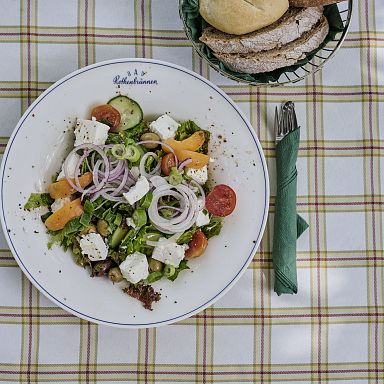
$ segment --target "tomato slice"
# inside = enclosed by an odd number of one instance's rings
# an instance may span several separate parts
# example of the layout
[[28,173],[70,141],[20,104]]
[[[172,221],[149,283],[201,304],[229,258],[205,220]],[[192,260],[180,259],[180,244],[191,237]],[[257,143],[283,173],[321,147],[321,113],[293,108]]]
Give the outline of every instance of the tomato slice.
[[204,252],[208,244],[208,242],[207,238],[204,233],[200,230],[197,230],[194,234],[191,241],[189,242],[188,247],[189,247],[185,252],[185,257],[186,259],[190,259],[195,258],[201,256]]
[[205,207],[211,214],[222,217],[227,216],[231,214],[235,208],[236,204],[236,194],[233,189],[226,185],[222,184],[214,187],[212,191],[207,195],[205,202]]
[[176,162],[175,157],[172,153],[168,153],[170,154],[165,155],[162,159],[161,165],[162,173],[167,176],[170,174],[171,168],[175,167],[176,166]]
[[121,116],[118,110],[111,106],[112,105],[104,104],[106,105],[101,105],[94,108],[91,113],[91,117],[95,117],[97,121],[98,121],[107,125],[111,127],[109,131],[113,132],[116,130],[119,125],[121,120]]

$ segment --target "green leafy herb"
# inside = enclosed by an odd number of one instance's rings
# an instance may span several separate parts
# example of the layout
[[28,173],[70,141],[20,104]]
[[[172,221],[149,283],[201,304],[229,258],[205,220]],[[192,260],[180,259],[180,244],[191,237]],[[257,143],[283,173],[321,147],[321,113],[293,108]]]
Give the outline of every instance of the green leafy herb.
[[125,142],[129,139],[133,140],[134,143],[138,141],[140,137],[144,132],[146,128],[146,123],[143,121],[133,128],[131,129],[122,131],[118,133],[108,133],[108,137],[106,143],[107,144],[120,144],[118,143],[129,145]]
[[31,193],[31,194],[27,202],[24,206],[24,210],[29,210],[45,206],[50,206],[54,201],[48,193]]
[[188,264],[187,266],[187,262],[185,259],[181,261],[179,265],[176,269],[172,276],[168,277],[169,280],[174,281],[178,276],[180,272],[184,270],[189,269]]
[[[177,130],[176,132],[175,139],[180,141],[185,139],[189,137],[194,133],[202,130],[196,123],[190,120],[183,122]],[[210,132],[206,130],[203,130],[205,134],[205,141],[203,145],[198,151],[199,152],[206,154],[208,153],[208,146],[210,138]]]
[[181,183],[183,180],[183,171],[179,172],[176,167],[172,167],[169,176],[169,184],[170,184],[174,186],[181,184]]
[[147,127],[147,123],[144,121],[142,121],[136,126],[131,129],[124,131],[122,131],[126,133],[126,139],[131,139],[138,143],[139,140],[141,135],[143,134]]
[[177,244],[181,245],[183,244],[187,244],[191,241],[193,236],[197,229],[197,228],[198,227],[194,226],[187,231],[186,231],[181,235],[177,241]]
[[221,231],[222,227],[222,219],[219,217],[214,217],[216,216],[212,217],[209,223],[201,228],[201,229],[208,239],[212,238],[211,237],[219,235]]
[[80,219],[80,223],[84,226],[88,226],[91,221],[94,211],[94,207],[93,203],[89,200],[86,200],[84,204],[84,211]]

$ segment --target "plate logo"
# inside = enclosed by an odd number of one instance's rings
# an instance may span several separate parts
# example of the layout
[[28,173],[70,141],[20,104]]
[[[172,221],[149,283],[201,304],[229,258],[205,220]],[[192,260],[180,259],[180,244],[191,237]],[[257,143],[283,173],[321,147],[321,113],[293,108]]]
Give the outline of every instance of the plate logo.
[[118,75],[114,76],[113,81],[114,84],[121,85],[121,84],[128,85],[158,85],[158,83],[157,79],[150,78],[147,71],[139,70],[135,68],[135,69],[131,71],[127,71],[124,75]]

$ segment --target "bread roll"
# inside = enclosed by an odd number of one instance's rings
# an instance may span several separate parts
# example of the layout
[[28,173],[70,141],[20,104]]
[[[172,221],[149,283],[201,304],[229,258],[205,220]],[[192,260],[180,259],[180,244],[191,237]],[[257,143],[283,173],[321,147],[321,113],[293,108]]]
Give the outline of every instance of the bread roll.
[[294,40],[298,39],[301,35],[310,30],[318,23],[323,14],[323,7],[311,7],[307,8],[291,8],[276,22],[266,27],[251,33],[239,36],[226,34],[212,27],[206,27],[199,40],[209,46],[214,52],[221,53],[248,53],[274,49],[282,46]]
[[200,0],[200,14],[206,21],[217,29],[230,34],[241,35],[254,31],[271,24],[277,20],[287,11],[289,4],[289,0]]

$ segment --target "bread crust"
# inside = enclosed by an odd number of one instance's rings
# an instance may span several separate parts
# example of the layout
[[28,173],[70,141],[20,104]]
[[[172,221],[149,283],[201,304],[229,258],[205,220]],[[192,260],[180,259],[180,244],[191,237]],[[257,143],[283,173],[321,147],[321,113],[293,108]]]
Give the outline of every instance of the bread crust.
[[259,73],[269,72],[282,67],[293,65],[299,60],[306,56],[304,54],[310,52],[315,49],[323,42],[329,31],[329,26],[326,18],[323,15],[320,21],[314,28],[305,33],[298,39],[279,48],[255,53],[239,54],[228,54],[214,53],[217,58],[229,68],[235,71],[252,74]]
[[199,40],[209,46],[214,52],[223,53],[245,53],[256,52],[273,49],[284,45],[299,38],[302,34],[312,29],[318,22],[322,16],[323,12],[323,7],[311,7],[309,8],[290,8],[279,20],[272,24],[257,31],[240,36],[227,34],[212,27],[209,27],[204,30]]
[[271,24],[277,20],[287,11],[289,4],[289,0],[200,0],[199,5],[199,10],[201,15],[206,21],[217,29],[224,32],[237,35],[245,34],[259,29]]
[[331,4],[339,2],[344,0],[289,0],[290,6],[297,7],[309,7],[322,6]]

